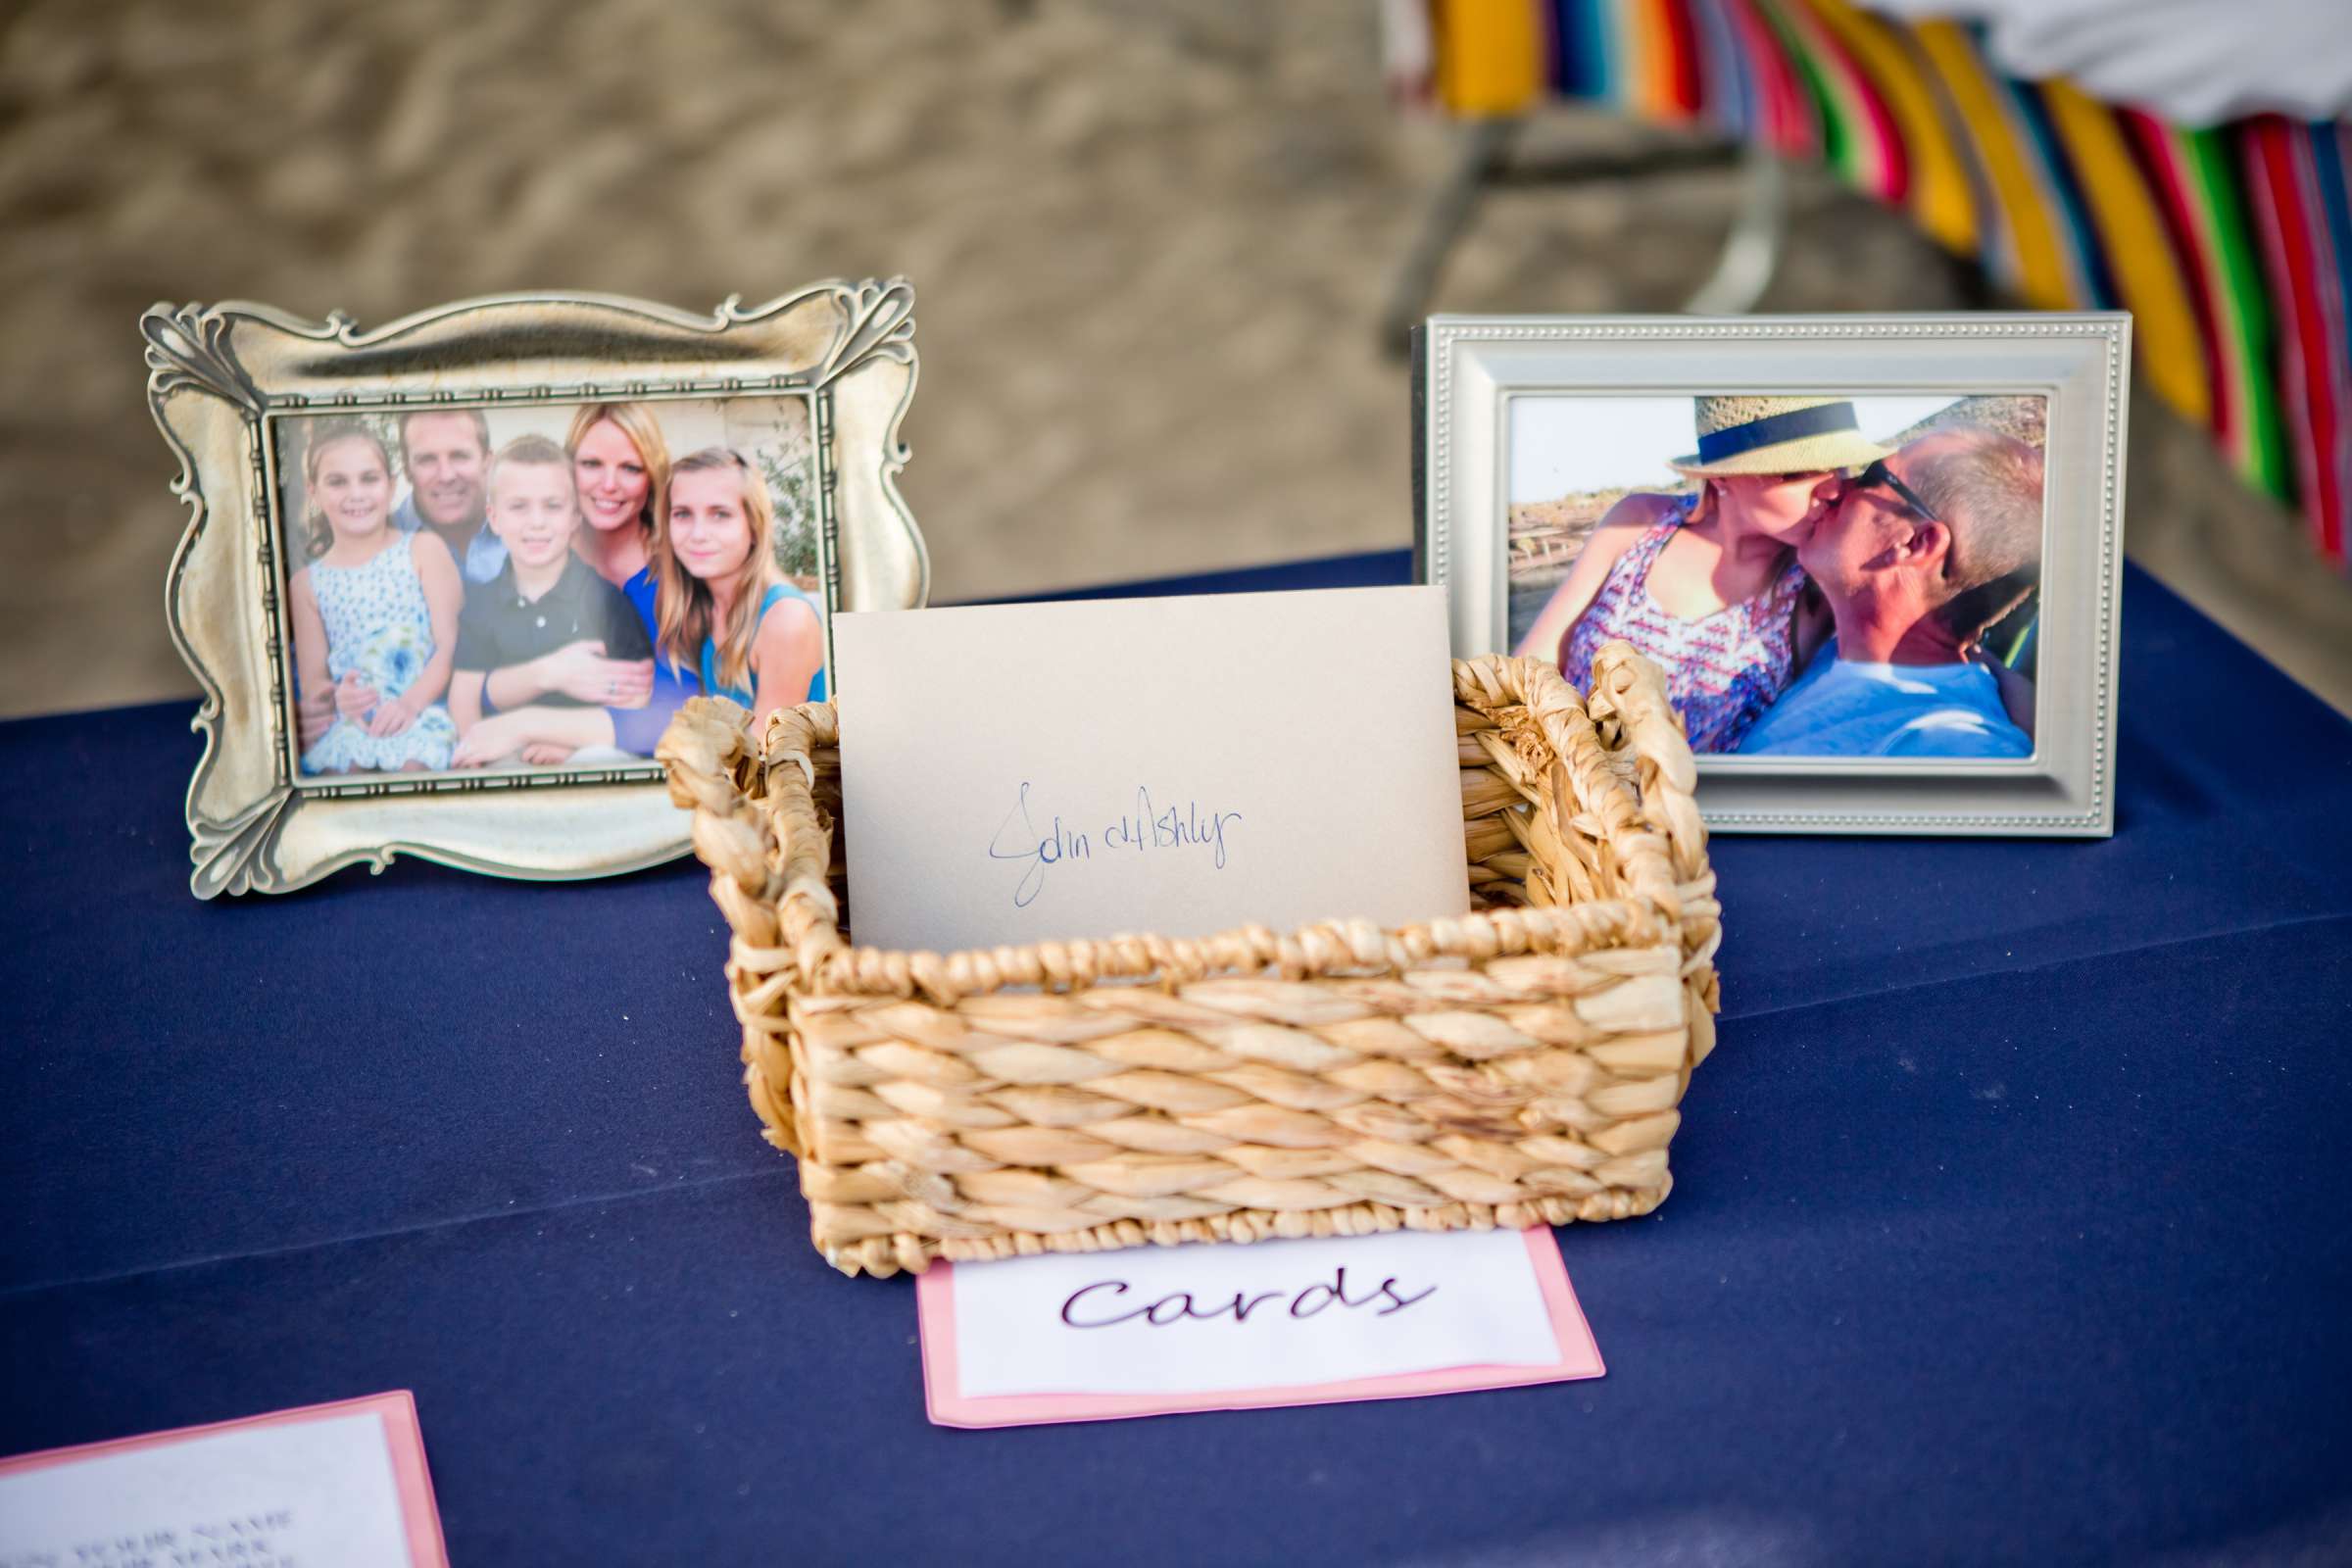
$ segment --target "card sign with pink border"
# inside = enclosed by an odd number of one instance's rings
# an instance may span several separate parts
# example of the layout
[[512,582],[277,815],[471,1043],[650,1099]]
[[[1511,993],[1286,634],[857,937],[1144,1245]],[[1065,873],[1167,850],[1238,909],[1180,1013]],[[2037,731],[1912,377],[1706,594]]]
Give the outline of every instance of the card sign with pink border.
[[257,1568],[332,1563],[339,1568],[447,1568],[448,1561],[412,1394],[397,1391],[331,1403],[0,1459],[0,1563],[108,1565],[221,1561]]
[[1596,1377],[1605,1371],[1549,1228],[1523,1231],[1399,1232],[1374,1236],[1031,1256],[978,1264],[936,1263],[917,1284],[929,1418],[942,1426],[987,1427],[1411,1396]]

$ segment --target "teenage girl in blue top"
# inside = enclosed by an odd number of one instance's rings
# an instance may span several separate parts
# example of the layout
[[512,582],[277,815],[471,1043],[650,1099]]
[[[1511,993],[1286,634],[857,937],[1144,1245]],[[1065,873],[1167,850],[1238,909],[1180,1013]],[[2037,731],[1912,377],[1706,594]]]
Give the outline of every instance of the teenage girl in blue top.
[[756,725],[775,710],[825,698],[822,619],[813,599],[781,579],[771,549],[773,503],[760,470],[732,449],[713,447],[690,455],[673,464],[656,537],[657,639],[659,661],[698,670],[705,695],[726,696],[751,709]]

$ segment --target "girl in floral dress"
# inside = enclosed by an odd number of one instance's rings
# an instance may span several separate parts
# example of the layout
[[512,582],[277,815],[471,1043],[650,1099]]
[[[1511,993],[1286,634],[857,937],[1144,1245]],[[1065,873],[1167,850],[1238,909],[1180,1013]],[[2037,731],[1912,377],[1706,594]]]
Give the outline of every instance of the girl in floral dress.
[[407,535],[391,524],[392,477],[386,446],[364,426],[347,422],[320,430],[305,454],[310,564],[293,575],[288,590],[296,659],[301,767],[305,774],[448,768],[458,731],[442,700],[450,680],[463,583],[448,548],[427,528]]
[[1828,398],[1729,396],[1694,399],[1700,451],[1670,466],[1700,480],[1695,496],[1628,493],[1603,516],[1577,561],[1519,643],[1518,654],[1556,660],[1570,684],[1589,690],[1593,657],[1607,641],[1623,639],[1660,665],[1694,753],[1728,753],[1792,680],[1824,634],[1826,617],[1794,554],[1817,519],[1827,481],[1843,468],[1868,465],[1886,452],[1860,435],[1852,402]]

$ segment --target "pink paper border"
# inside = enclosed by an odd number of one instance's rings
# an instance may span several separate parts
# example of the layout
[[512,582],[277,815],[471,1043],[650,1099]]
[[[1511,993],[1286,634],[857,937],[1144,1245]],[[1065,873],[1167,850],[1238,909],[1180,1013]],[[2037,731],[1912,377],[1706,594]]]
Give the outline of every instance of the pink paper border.
[[1122,1419],[1168,1413],[1277,1407],[1406,1397],[1582,1379],[1604,1375],[1605,1367],[1568,1277],[1554,1233],[1546,1226],[1521,1231],[1561,1354],[1558,1362],[1537,1366],[1485,1364],[1286,1387],[1219,1391],[1195,1395],[1067,1395],[966,1396],[959,1393],[951,1261],[937,1261],[917,1279],[919,1336],[928,1418],[936,1425],[971,1428]]
[[365,1412],[376,1413],[381,1421],[414,1568],[449,1568],[446,1545],[433,1494],[413,1394],[405,1389],[380,1394],[229,1420],[0,1458],[0,1475],[9,1475],[212,1436],[235,1429],[298,1424]]

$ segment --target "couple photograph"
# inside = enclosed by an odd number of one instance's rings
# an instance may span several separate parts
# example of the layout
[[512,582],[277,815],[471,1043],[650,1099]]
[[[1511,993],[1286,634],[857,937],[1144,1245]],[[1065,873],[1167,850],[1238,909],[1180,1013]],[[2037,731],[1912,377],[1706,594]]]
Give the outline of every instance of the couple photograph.
[[277,453],[299,771],[301,776],[626,765],[648,758],[673,713],[691,695],[728,696],[760,716],[825,696],[827,644],[816,502],[820,479],[807,400],[788,397],[407,411],[280,420]]
[[1693,750],[1702,756],[2017,760],[2034,755],[2034,649],[2043,532],[2044,400],[2037,396],[1529,396],[1514,401],[1509,427],[1509,635],[1513,653],[1553,662],[1580,691],[1589,687],[1594,654],[1622,639],[1659,664]]

